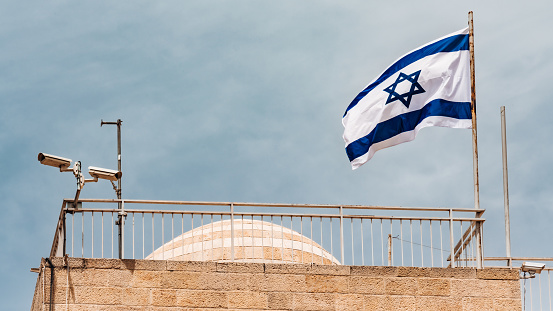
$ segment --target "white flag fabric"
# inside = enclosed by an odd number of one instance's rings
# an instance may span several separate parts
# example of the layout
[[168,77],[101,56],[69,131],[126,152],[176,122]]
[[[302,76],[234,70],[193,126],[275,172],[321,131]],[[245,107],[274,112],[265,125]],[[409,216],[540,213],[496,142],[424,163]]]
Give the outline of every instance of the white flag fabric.
[[437,126],[468,129],[472,127],[471,114],[470,65],[468,27],[424,45],[404,55],[396,61],[359,93],[347,108],[342,120],[344,127],[343,137],[346,144],[346,152],[351,163],[352,169],[356,169],[368,161],[378,150],[413,140],[420,129],[429,126]]

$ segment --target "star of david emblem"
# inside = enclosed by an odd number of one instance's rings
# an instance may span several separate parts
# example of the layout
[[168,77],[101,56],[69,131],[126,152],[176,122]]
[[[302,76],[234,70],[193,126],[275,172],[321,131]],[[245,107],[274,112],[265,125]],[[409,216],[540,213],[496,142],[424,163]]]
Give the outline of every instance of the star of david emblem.
[[[393,84],[384,89],[385,92],[389,93],[388,100],[387,98],[386,104],[392,103],[397,100],[401,101],[408,109],[413,95],[414,95],[426,92],[422,87],[417,81],[419,77],[421,70],[420,70],[408,75],[401,72]],[[410,90],[402,94],[397,94],[396,89],[400,83],[404,82],[411,83]]]

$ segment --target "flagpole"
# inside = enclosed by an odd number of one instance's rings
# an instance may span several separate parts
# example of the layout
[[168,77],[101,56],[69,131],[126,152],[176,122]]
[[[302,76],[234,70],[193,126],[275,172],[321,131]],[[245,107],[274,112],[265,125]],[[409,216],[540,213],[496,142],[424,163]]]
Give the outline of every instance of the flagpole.
[[[475,75],[474,45],[473,11],[468,12],[469,34],[469,43],[470,65],[471,89],[471,105],[472,127],[472,139],[473,161],[474,194],[474,201],[475,209],[480,209],[479,194],[479,183],[478,160],[477,128],[476,111]],[[478,269],[482,268],[482,254],[480,229],[480,223],[476,223],[476,242],[477,256],[476,260]],[[481,213],[477,213],[477,217],[480,217]]]
[[501,128],[502,150],[503,176],[504,203],[505,225],[506,254],[508,266],[512,268],[511,248],[510,237],[510,227],[509,204],[508,179],[507,154],[506,127],[505,112],[505,106],[500,106],[501,122]]

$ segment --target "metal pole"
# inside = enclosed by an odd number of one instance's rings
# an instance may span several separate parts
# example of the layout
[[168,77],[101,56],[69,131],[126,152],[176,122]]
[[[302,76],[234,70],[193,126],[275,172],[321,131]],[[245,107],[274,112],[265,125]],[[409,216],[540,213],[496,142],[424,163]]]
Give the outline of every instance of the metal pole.
[[[118,226],[119,254],[119,258],[123,260],[124,254],[124,216],[125,218],[124,206],[120,201],[118,204],[119,214],[116,223]],[[117,149],[118,171],[120,172],[122,171],[121,160],[121,129],[122,121],[123,120],[119,119],[115,122],[105,122],[101,119],[101,127],[105,124],[113,125],[117,125]],[[117,198],[120,200],[122,196],[121,193],[121,176],[118,180],[118,185],[116,190]]]
[[[234,205],[232,202],[230,205],[231,219],[230,217],[231,227],[231,262],[234,262],[235,258],[234,245],[235,234],[234,223]],[[223,242],[223,246],[224,248],[224,244]]]
[[[120,211],[118,220],[119,224],[119,258],[122,259],[124,258],[124,212],[123,210],[124,206],[121,201],[118,203]],[[118,170],[120,173],[122,169],[121,164],[121,126],[122,122],[120,118],[117,121],[117,144],[118,144],[117,148],[118,156],[117,154],[118,164]],[[122,198],[121,183],[121,178],[119,178],[118,181],[117,198],[120,199]]]
[[391,264],[392,248],[392,236],[390,233],[388,236],[388,266],[389,266],[393,265]]
[[505,106],[500,106],[501,122],[501,127],[502,149],[503,176],[504,203],[505,225],[506,255],[508,259],[508,266],[512,267],[511,251],[510,238],[510,227],[509,204],[508,181],[507,151],[506,132]]
[[452,268],[455,268],[456,267],[455,258],[454,239],[453,220],[453,212],[450,208],[449,215],[450,220],[449,218],[450,242],[450,264]]
[[343,208],[341,205],[339,210],[340,214],[340,239],[341,257],[341,262],[343,266],[344,264],[344,249],[343,230]]
[[[469,43],[470,65],[471,89],[471,105],[472,127],[472,138],[473,160],[474,193],[474,199],[475,209],[480,209],[479,196],[479,184],[478,161],[477,129],[476,110],[475,76],[474,44],[473,12],[471,10],[468,14],[469,22]],[[479,232],[481,230],[477,230],[476,242],[477,252],[477,268],[482,269],[481,246]],[[477,229],[479,229],[480,224],[478,221],[477,225]]]

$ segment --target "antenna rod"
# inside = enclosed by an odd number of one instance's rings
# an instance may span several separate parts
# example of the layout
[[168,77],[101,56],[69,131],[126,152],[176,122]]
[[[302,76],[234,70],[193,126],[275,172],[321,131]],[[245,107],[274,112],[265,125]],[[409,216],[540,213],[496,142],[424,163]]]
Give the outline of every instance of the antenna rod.
[[[118,218],[116,222],[119,228],[119,234],[118,232],[119,240],[119,258],[123,260],[124,254],[124,216],[125,214],[123,210],[123,205],[120,201],[118,204],[118,209],[120,210]],[[117,125],[117,150],[118,168],[119,173],[122,171],[121,158],[121,127],[123,120],[119,119],[115,122],[106,122],[101,119],[101,126],[105,125]],[[121,193],[121,178],[118,178],[118,185],[116,190],[117,198],[120,200],[122,196]]]

